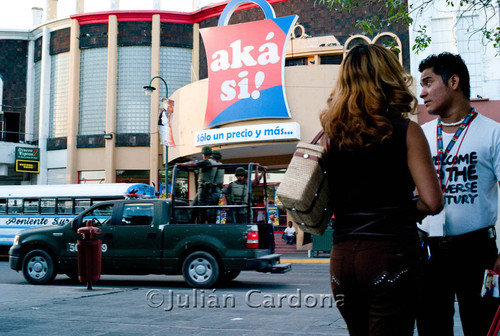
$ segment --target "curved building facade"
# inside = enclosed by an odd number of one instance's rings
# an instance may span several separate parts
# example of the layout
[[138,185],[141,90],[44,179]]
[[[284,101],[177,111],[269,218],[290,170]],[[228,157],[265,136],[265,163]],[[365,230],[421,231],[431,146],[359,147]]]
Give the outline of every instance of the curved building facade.
[[[311,140],[320,128],[318,117],[333,86],[346,44],[352,43],[352,36],[361,32],[355,26],[356,18],[366,15],[365,10],[339,15],[325,7],[298,0],[268,0],[278,17],[296,15],[298,19],[285,53],[283,84],[290,117],[241,120],[206,128],[204,122],[209,94],[208,64],[204,42],[200,36],[200,29],[217,26],[217,22],[227,3],[207,7],[188,13],[171,12],[158,10],[132,11],[115,10],[96,13],[77,13],[65,19],[50,19],[28,31],[0,31],[0,81],[1,95],[0,184],[39,184],[109,182],[137,182],[154,183],[157,187],[164,181],[165,165],[199,158],[201,146],[208,144],[222,151],[223,162],[257,162],[270,168],[270,182],[279,183],[279,176],[286,168],[297,142]],[[196,139],[204,132],[235,132],[255,128],[275,134],[285,124],[295,126],[294,137],[271,136],[267,140],[203,142]],[[158,110],[161,97],[167,97],[176,102],[171,123],[175,148],[160,145],[158,129]],[[39,152],[38,173],[16,171],[16,150],[19,146]],[[229,25],[265,19],[262,9],[251,2],[238,7],[231,17]],[[397,37],[400,49],[400,60],[409,69],[408,31],[407,27],[391,27],[388,38]],[[150,85],[156,88],[152,96],[145,96],[143,87]],[[364,43],[374,37],[358,38]]]

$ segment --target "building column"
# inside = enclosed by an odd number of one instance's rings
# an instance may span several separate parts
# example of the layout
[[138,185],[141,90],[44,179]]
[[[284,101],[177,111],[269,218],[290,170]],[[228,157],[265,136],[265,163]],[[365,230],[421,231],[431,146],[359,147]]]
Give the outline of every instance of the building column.
[[34,76],[34,41],[30,40],[28,43],[27,73],[26,82],[27,83],[26,90],[26,96],[25,125],[25,141],[31,143],[34,139]]
[[70,45],[69,83],[68,84],[69,90],[68,95],[67,148],[67,158],[66,179],[66,183],[70,184],[74,184],[78,183],[77,150],[77,139],[79,123],[79,97],[80,75],[80,55],[79,42],[78,38],[80,33],[80,27],[77,19],[71,20]]
[[50,45],[50,33],[49,28],[43,27],[41,67],[40,100],[39,125],[39,132],[38,145],[40,149],[40,154],[39,173],[37,179],[37,184],[45,185],[48,181],[47,164],[47,140],[49,136],[50,118],[50,98],[51,94],[50,90],[51,68]]
[[[150,169],[150,182],[156,186],[159,191],[159,180],[158,176],[159,164],[159,143],[158,122],[159,100],[159,95],[160,89],[163,84],[160,79],[156,79],[156,84],[157,90],[154,91],[150,99],[150,161],[149,165]],[[160,75],[160,30],[161,32],[160,18],[160,14],[155,14],[152,18],[151,64],[151,78]]]
[[106,111],[106,134],[111,134],[113,138],[105,140],[105,182],[110,183],[115,183],[116,179],[116,155],[115,151],[116,131],[117,103],[117,95],[118,47],[117,42],[118,28],[117,15],[109,15],[108,32],[108,48],[107,71],[107,88]]
[[191,78],[191,82],[193,82],[198,81],[199,77],[199,62],[200,44],[200,40],[199,25],[200,24],[197,23],[193,24],[193,42],[192,57]]
[[75,2],[75,13],[79,14],[84,13],[84,6],[85,0],[74,0]]
[[56,0],[47,0],[46,3],[46,20],[48,21],[53,20],[57,18],[57,11],[58,1]]

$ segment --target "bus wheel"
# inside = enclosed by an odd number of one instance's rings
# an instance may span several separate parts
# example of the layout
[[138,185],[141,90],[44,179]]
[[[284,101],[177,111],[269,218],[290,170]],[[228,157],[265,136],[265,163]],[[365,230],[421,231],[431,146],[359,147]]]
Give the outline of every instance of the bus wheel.
[[202,251],[198,251],[190,254],[184,261],[182,269],[183,276],[185,280],[191,287],[198,288],[210,288],[219,280],[219,265],[216,259],[209,253]]
[[56,276],[53,259],[48,253],[43,250],[32,250],[24,257],[22,270],[25,278],[29,283],[37,285],[46,284],[52,281]]

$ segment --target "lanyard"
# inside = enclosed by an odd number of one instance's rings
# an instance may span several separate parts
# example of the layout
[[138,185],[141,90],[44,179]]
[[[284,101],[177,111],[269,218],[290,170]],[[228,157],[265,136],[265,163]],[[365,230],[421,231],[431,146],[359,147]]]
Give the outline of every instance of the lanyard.
[[[436,133],[437,140],[438,168],[438,172],[439,180],[441,187],[444,192],[451,176],[451,172],[453,168],[460,149],[462,143],[468,130],[470,123],[477,113],[473,107],[470,112],[464,119],[450,141],[445,151],[443,151],[443,135],[441,121],[439,117],[438,119]],[[449,154],[451,150],[464,130],[465,128],[465,132],[460,142],[456,153],[453,160],[452,165],[450,169],[450,173],[445,183],[444,188],[442,183],[444,176],[441,176],[441,162],[444,162],[445,157]]]

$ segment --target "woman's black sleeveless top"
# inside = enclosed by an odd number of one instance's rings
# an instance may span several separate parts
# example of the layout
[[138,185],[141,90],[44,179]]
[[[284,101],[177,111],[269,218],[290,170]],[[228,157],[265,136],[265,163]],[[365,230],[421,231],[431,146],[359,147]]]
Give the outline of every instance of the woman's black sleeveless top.
[[328,173],[335,218],[334,225],[334,242],[356,239],[403,239],[416,237],[416,223],[414,215],[415,209],[412,202],[415,186],[408,167],[406,137],[409,123],[409,119],[389,119],[393,126],[393,135],[381,143],[353,151],[337,150],[332,142],[328,162]]

